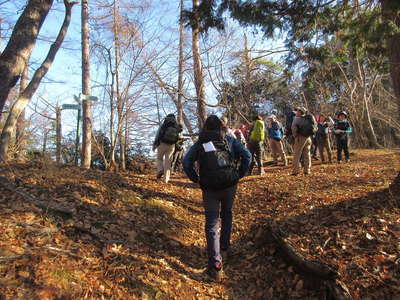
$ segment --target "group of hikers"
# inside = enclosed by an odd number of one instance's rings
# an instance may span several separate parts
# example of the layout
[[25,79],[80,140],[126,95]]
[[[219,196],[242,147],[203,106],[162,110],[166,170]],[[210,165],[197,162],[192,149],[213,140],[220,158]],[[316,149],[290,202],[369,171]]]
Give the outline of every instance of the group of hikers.
[[219,282],[223,279],[223,262],[229,254],[232,226],[232,209],[238,183],[241,178],[252,173],[253,168],[257,165],[259,175],[265,174],[263,163],[263,150],[267,135],[274,162],[278,166],[278,157],[282,159],[283,165],[287,166],[288,162],[283,143],[284,136],[293,148],[292,175],[300,175],[301,164],[304,169],[304,174],[310,174],[311,164],[311,148],[318,149],[321,161],[325,163],[324,150],[328,155],[328,160],[332,163],[332,153],[329,137],[330,131],[336,136],[337,158],[338,163],[342,163],[342,151],[345,155],[345,161],[349,162],[348,136],[352,131],[346,111],[339,112],[335,121],[331,117],[320,114],[316,118],[303,107],[299,107],[288,113],[285,129],[274,114],[267,116],[265,123],[261,115],[255,116],[251,126],[242,125],[235,129],[228,128],[227,119],[212,115],[207,118],[197,140],[183,156],[183,129],[173,114],[168,114],[158,130],[153,145],[153,150],[157,150],[157,179],[163,178],[165,183],[169,183],[172,163],[183,157],[183,169],[186,174],[191,181],[199,184],[202,192],[205,220],[205,232],[207,245],[208,265],[206,272],[214,281]]

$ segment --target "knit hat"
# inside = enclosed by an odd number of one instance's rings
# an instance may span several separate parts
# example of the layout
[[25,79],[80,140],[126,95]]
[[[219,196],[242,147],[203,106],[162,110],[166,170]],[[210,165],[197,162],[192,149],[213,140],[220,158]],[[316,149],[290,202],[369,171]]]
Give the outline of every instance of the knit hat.
[[223,125],[221,120],[215,115],[210,115],[206,120],[204,125],[204,129],[207,130],[221,130],[221,129]]

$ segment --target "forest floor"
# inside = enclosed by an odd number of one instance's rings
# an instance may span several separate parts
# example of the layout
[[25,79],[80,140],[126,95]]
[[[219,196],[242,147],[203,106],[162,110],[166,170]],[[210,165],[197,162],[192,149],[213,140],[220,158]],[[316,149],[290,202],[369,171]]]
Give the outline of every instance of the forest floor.
[[[400,193],[400,189],[388,189],[400,168],[400,150],[354,150],[351,163],[322,165],[317,161],[313,166],[311,175],[290,176],[290,167],[266,167],[266,176],[246,176],[240,183],[235,203],[232,254],[224,265],[227,278],[222,284],[213,283],[203,274],[206,264],[204,221],[200,190],[182,175],[173,175],[169,185],[155,179],[154,173],[144,175],[128,172],[116,173],[67,167],[59,168],[50,163],[43,162],[1,165],[0,210],[0,299],[261,299],[321,299],[321,291],[309,288],[301,276],[282,258],[274,245],[265,238],[265,223],[273,218],[285,232],[287,239],[297,251],[308,258],[325,262],[337,268],[341,281],[347,285],[354,299],[400,299],[400,210],[396,200]],[[70,209],[64,213],[50,207],[62,206]],[[49,209],[43,208],[43,203],[51,204]]]

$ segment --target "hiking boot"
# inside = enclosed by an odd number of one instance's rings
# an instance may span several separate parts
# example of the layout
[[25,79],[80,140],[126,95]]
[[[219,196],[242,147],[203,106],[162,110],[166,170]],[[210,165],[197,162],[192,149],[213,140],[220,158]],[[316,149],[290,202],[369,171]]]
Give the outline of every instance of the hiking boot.
[[350,159],[346,159],[345,163],[346,161],[346,163],[350,163]]
[[260,170],[259,171],[259,175],[265,175],[265,172],[263,168]]
[[298,173],[291,173],[290,176],[298,176],[300,174]]
[[223,269],[221,264],[218,265],[213,267],[208,267],[206,273],[213,281],[218,282],[218,283],[223,281],[224,275]]
[[161,171],[159,171],[156,176],[157,180],[158,179],[162,178],[163,174],[163,172]]

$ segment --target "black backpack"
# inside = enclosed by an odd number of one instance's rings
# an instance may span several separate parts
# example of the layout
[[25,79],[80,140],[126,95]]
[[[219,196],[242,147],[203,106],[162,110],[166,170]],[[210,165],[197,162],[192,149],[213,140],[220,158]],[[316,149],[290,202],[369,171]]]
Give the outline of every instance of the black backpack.
[[300,125],[298,131],[300,135],[306,137],[310,137],[314,135],[317,132],[318,128],[317,123],[314,118],[310,115],[308,114],[303,117],[301,117],[305,119],[305,121],[301,127]]
[[215,151],[206,152],[202,143],[199,143],[199,159],[198,159],[200,167],[200,185],[203,189],[218,190],[224,189],[235,185],[239,180],[239,175],[235,165],[235,162],[233,156],[230,152],[226,139],[210,142],[214,145]]
[[177,127],[173,125],[171,125],[166,128],[165,129],[160,139],[163,143],[170,144],[170,145],[174,144],[178,141],[179,137],[179,132]]

